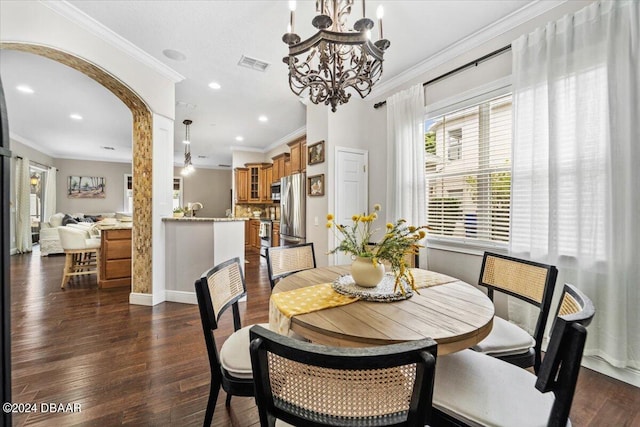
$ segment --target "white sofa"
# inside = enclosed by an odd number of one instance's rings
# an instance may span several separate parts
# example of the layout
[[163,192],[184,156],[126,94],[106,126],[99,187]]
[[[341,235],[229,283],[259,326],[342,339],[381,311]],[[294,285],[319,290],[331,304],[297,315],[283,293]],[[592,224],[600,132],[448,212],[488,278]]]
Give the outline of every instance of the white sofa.
[[[50,254],[62,253],[64,252],[60,243],[58,228],[62,226],[62,221],[65,216],[65,213],[56,213],[49,218],[49,221],[41,224],[40,235],[40,242],[39,240],[41,256],[47,256]],[[75,218],[83,218],[85,215],[106,218],[116,218],[117,214],[114,212],[109,213],[87,214],[76,213],[69,215]],[[81,222],[77,224],[68,224],[67,226],[84,230],[88,232],[94,223],[87,223]]]

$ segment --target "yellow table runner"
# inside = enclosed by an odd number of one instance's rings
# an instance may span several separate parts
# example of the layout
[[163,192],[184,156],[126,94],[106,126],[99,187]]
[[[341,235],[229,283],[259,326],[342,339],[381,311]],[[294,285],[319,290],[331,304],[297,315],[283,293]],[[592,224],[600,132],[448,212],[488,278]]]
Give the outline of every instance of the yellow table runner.
[[414,276],[414,283],[417,289],[426,288],[451,282],[458,281],[458,279],[439,273],[431,271],[413,268],[411,271]]
[[358,300],[358,298],[339,294],[333,290],[331,282],[278,293],[271,296],[269,306],[269,323],[270,329],[284,335],[288,335],[290,327],[291,317],[295,315],[310,313],[324,309],[336,307],[352,303]]

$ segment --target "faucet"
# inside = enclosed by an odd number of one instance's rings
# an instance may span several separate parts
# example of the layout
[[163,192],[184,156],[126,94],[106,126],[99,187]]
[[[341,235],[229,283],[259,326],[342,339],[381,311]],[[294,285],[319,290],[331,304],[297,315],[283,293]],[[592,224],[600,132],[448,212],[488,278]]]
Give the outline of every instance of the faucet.
[[193,217],[197,216],[196,215],[195,212],[198,210],[202,209],[203,207],[202,203],[198,202],[192,202],[194,203],[189,203],[187,204],[187,208],[190,212],[190,216]]

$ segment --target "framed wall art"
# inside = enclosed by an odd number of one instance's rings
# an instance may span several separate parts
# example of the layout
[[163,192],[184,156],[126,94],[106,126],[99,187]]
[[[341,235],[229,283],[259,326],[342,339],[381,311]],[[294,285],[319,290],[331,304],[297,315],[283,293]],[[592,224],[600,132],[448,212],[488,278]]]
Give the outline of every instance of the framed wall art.
[[308,177],[308,196],[324,196],[324,174],[319,174],[321,175],[316,175]]
[[322,163],[325,161],[324,146],[324,140],[315,143],[308,146],[308,165],[312,165]]
[[101,177],[73,176],[69,176],[68,181],[68,189],[67,198],[75,198],[88,199],[99,198],[106,198],[106,193],[105,189],[106,185],[105,178]]

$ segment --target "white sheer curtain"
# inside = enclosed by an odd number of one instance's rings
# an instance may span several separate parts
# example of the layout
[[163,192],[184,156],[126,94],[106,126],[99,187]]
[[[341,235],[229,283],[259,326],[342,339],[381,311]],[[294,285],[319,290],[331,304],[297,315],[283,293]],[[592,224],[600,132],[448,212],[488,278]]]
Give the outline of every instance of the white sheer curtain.
[[44,195],[43,216],[42,221],[45,222],[49,221],[49,218],[56,213],[56,188],[57,172],[55,167],[49,167],[46,173],[45,182]]
[[[582,10],[521,37],[513,43],[514,128],[513,155],[511,234],[510,249],[513,254],[556,265],[559,269],[556,298],[565,282],[576,284],[592,298],[596,308],[596,315],[590,327],[585,354],[600,356],[614,366],[640,368],[640,168],[640,72],[639,63],[640,41],[640,2],[622,0],[596,2]],[[510,303],[511,318],[522,311]]]
[[16,249],[19,254],[32,251],[31,234],[30,205],[30,181],[29,160],[26,158],[16,158],[16,169],[15,167],[16,181],[15,191],[16,199],[16,224],[15,229]]
[[406,219],[408,223],[416,226],[425,224],[425,214],[426,204],[425,200],[424,119],[425,111],[423,86],[419,84],[396,94],[387,99],[387,197],[385,210],[387,222],[394,222],[400,218]]

